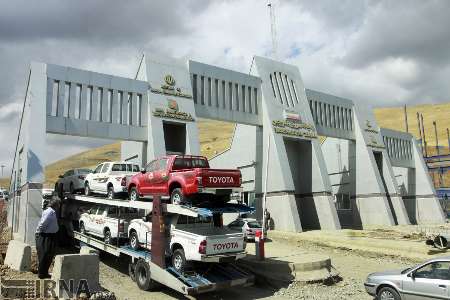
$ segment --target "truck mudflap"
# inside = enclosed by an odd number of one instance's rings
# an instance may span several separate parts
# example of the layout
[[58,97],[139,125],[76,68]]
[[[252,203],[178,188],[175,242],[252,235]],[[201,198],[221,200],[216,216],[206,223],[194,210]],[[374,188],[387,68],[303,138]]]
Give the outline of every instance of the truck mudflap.
[[174,268],[170,267],[166,270],[175,276],[186,285],[185,293],[189,295],[193,295],[235,287],[239,286],[243,287],[253,285],[255,280],[254,275],[247,272],[239,268],[233,264],[212,264],[200,270],[200,268],[194,272],[185,272],[182,274],[175,270]]

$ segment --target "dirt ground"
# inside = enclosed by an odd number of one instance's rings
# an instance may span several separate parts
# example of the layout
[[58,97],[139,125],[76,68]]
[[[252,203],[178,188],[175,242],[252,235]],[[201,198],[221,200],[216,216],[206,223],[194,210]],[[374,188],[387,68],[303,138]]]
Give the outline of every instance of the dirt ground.
[[[319,239],[326,240],[330,239],[331,233],[326,231],[308,232],[296,234],[290,233],[272,232],[270,249],[275,249],[271,256],[276,256],[277,249],[283,249],[278,254],[289,252],[295,253],[301,251],[331,257],[332,264],[339,272],[342,279],[332,285],[318,284],[303,284],[293,283],[289,285],[275,285],[270,282],[258,280],[254,286],[250,287],[232,289],[215,293],[210,293],[199,296],[195,299],[230,299],[234,300],[245,299],[335,299],[368,300],[373,299],[365,292],[363,284],[365,279],[369,273],[391,269],[403,269],[434,255],[427,252],[429,247],[424,245],[425,234],[416,227],[398,227],[386,229],[380,228],[359,231],[351,230],[334,231],[334,240],[329,244],[322,243]],[[183,296],[167,288],[152,292],[140,291],[127,274],[127,266],[128,262],[106,254],[100,254],[100,283],[103,288],[115,293],[117,299],[137,300],[142,299],[183,299]],[[12,278],[28,278],[36,275],[30,273],[20,273],[7,270],[0,265],[0,275]],[[406,255],[413,250],[418,254],[414,256]],[[248,251],[252,251],[253,246],[249,245]],[[447,225],[438,230],[447,229]]]
[[[274,240],[277,246],[295,251],[299,248],[303,251],[325,255],[332,258],[332,264],[340,273],[342,280],[333,285],[315,284],[298,284],[294,283],[284,287],[272,286],[266,282],[260,282],[252,287],[242,288],[216,293],[211,293],[199,296],[195,299],[299,299],[344,299],[357,300],[372,299],[364,290],[363,282],[369,273],[389,269],[402,269],[414,264],[413,261],[398,258],[384,257],[376,255],[364,255],[351,251],[318,246],[306,242]],[[115,258],[108,256],[102,256],[100,279],[102,286],[115,293],[118,299],[184,299],[181,295],[166,288],[160,291],[150,292],[140,291],[127,275],[126,270],[126,262],[122,262],[121,266],[117,269],[117,262]]]

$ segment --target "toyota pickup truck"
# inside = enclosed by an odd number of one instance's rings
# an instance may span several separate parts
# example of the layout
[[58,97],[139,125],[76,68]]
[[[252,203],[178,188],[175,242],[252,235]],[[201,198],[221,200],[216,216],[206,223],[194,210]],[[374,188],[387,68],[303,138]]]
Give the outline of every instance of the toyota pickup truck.
[[87,234],[102,238],[105,243],[111,244],[118,239],[127,238],[129,224],[131,219],[135,219],[140,215],[138,210],[131,208],[100,205],[91,208],[80,216],[79,224],[80,232],[84,234]]
[[84,192],[87,197],[94,193],[106,195],[108,199],[113,199],[122,195],[127,195],[127,177],[131,176],[139,172],[140,168],[138,165],[127,162],[117,162],[106,162],[98,165],[92,173],[87,174],[84,180]]
[[[170,259],[172,266],[180,273],[189,268],[193,262],[232,262],[246,256],[245,248],[246,244],[243,233],[233,232],[226,227],[215,225],[212,217],[201,217],[195,218],[182,215],[178,215],[170,218],[170,235],[168,243],[168,248],[166,252]],[[151,213],[143,218],[131,220],[128,229],[128,234],[130,242],[130,246],[135,250],[141,248],[145,248],[151,251],[151,232],[152,228],[151,217]]]
[[127,182],[127,186],[130,200],[137,200],[141,197],[153,194],[158,194],[170,197],[172,204],[185,204],[204,200],[212,197],[219,203],[225,203],[229,201],[232,193],[241,191],[241,182],[242,178],[240,170],[236,169],[210,169],[208,159],[202,156],[188,156],[170,155],[153,160],[139,173],[131,177]]

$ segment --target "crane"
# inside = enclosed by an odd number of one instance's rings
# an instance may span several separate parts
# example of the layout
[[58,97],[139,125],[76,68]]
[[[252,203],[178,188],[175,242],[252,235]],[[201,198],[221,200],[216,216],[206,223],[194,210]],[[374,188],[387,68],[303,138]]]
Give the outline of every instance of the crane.
[[276,23],[275,12],[275,8],[272,2],[272,1],[269,0],[267,6],[269,10],[270,15],[271,29],[272,49],[272,58],[276,60],[278,59],[277,48],[277,40]]

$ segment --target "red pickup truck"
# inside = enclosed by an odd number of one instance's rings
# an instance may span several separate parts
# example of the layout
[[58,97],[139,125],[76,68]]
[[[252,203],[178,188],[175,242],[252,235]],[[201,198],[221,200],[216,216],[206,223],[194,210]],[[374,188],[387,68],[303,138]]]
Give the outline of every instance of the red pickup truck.
[[131,177],[127,184],[130,200],[139,200],[140,197],[155,194],[170,196],[171,203],[176,204],[190,203],[212,198],[216,201],[224,203],[229,201],[232,193],[237,191],[241,191],[241,172],[237,169],[210,169],[207,158],[202,156],[191,156],[169,155],[152,161],[139,173]]

